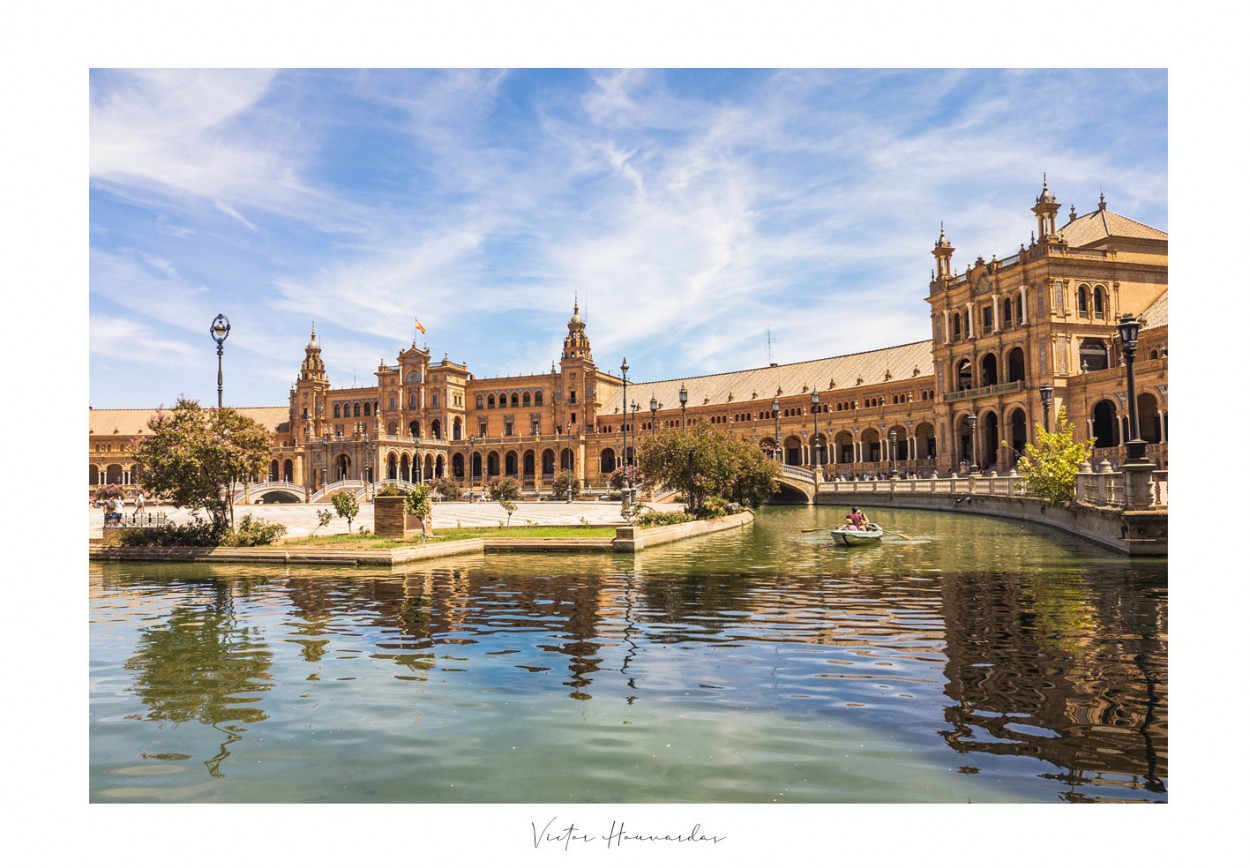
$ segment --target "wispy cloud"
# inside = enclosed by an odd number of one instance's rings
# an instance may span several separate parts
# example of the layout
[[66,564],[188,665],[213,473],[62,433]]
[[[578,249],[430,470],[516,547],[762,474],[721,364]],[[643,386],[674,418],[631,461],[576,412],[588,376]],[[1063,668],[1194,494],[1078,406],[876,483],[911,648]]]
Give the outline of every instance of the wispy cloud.
[[367,370],[411,338],[412,317],[422,318],[433,352],[464,360],[480,375],[545,369],[557,352],[574,293],[582,300],[599,364],[611,368],[626,354],[639,380],[766,364],[765,328],[772,327],[778,360],[834,355],[928,337],[927,283],[940,220],[957,247],[956,262],[1012,253],[1032,229],[1031,205],[1045,171],[1061,201],[1092,211],[1102,184],[1114,208],[1166,230],[1166,75],[1130,71],[850,70],[323,71],[98,73],[92,78],[93,299],[171,327],[224,309],[241,315],[237,351],[253,352],[266,381],[297,369],[310,320],[316,319],[331,372]]

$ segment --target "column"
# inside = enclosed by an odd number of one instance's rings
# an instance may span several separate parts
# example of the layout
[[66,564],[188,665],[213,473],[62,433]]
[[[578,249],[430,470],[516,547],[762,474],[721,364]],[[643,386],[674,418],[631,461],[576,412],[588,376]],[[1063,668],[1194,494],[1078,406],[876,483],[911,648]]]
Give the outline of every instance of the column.
[[991,295],[993,311],[992,316],[993,326],[993,330],[996,334],[1001,331],[1000,311],[999,307],[1000,301],[998,292]]
[[1028,313],[1029,305],[1028,292],[1027,294],[1028,286],[1023,284],[1020,289],[1021,293],[1021,316],[1020,325],[1027,325],[1029,322]]

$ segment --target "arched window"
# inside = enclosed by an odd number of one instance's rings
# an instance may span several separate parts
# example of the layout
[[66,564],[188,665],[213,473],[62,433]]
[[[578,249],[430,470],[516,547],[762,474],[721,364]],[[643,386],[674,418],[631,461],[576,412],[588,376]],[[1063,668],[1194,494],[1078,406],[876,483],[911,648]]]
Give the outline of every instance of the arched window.
[[519,407],[519,394],[515,392],[511,394],[510,405],[512,407]]
[[1001,310],[1001,327],[1005,329],[1011,327],[1013,323],[1012,314],[1012,304],[1010,296],[1002,301]]
[[1078,289],[1077,302],[1078,314],[1083,317],[1089,317],[1089,288],[1085,285],[1081,285]]
[[1105,318],[1105,292],[1102,286],[1098,286],[1094,288],[1093,297],[1094,314],[1096,318],[1101,319]]
[[335,404],[333,407],[333,418],[341,418],[341,408],[339,404]]
[[[487,397],[487,409],[495,409],[495,396],[492,394]],[[480,395],[479,397],[479,407],[480,405]]]
[[537,391],[534,396],[534,406],[543,406],[543,391]]
[[417,409],[417,394],[414,392],[410,394],[409,409]]
[[522,394],[522,407],[531,407],[531,395],[528,391]]
[[1102,400],[1093,409],[1093,432],[1095,440],[1095,446],[1099,448],[1119,446],[1119,429],[1114,406],[1110,400]]
[[371,416],[372,405],[367,401],[364,405],[363,410],[364,411],[363,415],[367,417]]
[[959,313],[955,313],[952,317],[952,323],[953,339],[958,340],[962,338],[961,323],[961,317]]
[[353,411],[352,415],[355,417],[361,417],[361,407],[359,403],[355,403],[353,406]]
[[483,409],[484,404],[482,395],[478,394],[475,398],[475,407],[479,410]]

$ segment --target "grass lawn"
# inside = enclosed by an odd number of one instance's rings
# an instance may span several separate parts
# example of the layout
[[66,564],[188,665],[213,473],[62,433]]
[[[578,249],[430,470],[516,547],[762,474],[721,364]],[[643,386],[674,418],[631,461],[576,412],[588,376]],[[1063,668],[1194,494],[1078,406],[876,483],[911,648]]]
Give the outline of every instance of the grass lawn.
[[[523,526],[452,528],[436,529],[432,542],[439,542],[477,538],[615,538],[616,527],[586,526],[545,526],[523,525]],[[422,541],[420,535],[403,539],[356,534],[330,534],[282,541],[281,545],[343,548],[384,549],[421,545]]]

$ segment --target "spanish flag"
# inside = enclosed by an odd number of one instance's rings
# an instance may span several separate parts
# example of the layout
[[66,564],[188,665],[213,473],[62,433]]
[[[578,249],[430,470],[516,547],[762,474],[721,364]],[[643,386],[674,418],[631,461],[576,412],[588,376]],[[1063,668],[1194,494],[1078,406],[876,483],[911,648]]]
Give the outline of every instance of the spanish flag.
[[425,327],[421,324],[419,320],[415,320],[415,328],[423,334],[427,333]]

